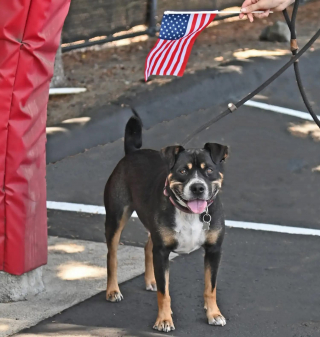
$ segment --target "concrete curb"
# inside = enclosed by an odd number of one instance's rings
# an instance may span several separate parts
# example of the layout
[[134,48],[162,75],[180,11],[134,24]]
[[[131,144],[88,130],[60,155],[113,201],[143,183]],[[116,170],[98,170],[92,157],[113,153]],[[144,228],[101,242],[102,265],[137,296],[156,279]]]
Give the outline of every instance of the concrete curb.
[[45,290],[45,287],[43,281],[43,266],[19,276],[9,274],[4,272],[0,272],[0,303],[16,302],[19,301],[27,300],[29,297],[34,296]]

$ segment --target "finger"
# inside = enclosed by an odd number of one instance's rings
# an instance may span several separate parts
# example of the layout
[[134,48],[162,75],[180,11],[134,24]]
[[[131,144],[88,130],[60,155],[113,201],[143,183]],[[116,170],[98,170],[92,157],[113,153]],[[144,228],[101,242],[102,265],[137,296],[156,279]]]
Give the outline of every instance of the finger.
[[242,5],[241,7],[246,7],[250,5],[251,5],[257,1],[251,0],[245,0]]
[[254,17],[260,19],[262,19],[268,16],[269,15],[264,14],[266,13],[262,13],[260,14],[254,14]]
[[243,19],[246,15],[247,14],[241,13],[239,15],[240,20],[241,19]]
[[268,0],[267,2],[262,0],[263,1],[259,1],[256,3],[252,3],[252,4],[245,7],[243,6],[241,10],[242,13],[250,13],[254,11],[266,9],[269,9],[270,6],[268,6]]
[[282,4],[278,6],[274,8],[273,7],[273,11],[282,11],[287,8],[286,4]]
[[268,17],[270,13],[270,10],[265,11],[264,13],[254,14],[255,17],[260,19]]
[[[257,1],[258,0],[245,0],[242,5],[241,7],[244,8],[250,5],[251,5]],[[242,19],[245,17],[245,14],[241,13],[240,12],[239,18]]]
[[247,15],[250,22],[253,22],[254,20],[253,14],[249,13]]
[[[258,1],[260,0],[245,0],[242,5],[241,7],[244,8],[253,4],[257,2]],[[242,19],[245,17],[245,14],[241,13],[240,12],[239,18]],[[250,20],[249,16],[248,19]]]

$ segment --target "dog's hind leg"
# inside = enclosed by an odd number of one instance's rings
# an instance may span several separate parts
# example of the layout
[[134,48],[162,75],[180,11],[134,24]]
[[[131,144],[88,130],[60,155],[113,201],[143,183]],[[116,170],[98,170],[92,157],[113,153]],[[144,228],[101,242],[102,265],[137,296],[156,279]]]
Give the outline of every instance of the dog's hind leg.
[[106,220],[106,238],[108,250],[107,257],[107,281],[106,300],[113,302],[120,302],[123,298],[118,285],[117,276],[117,251],[121,234],[121,233],[132,213],[132,211],[128,205],[123,208],[122,215],[119,211],[118,215],[114,212],[107,213]]
[[146,290],[155,291],[157,291],[156,281],[155,279],[153,261],[153,245],[150,233],[148,235],[148,240],[145,246],[145,278]]

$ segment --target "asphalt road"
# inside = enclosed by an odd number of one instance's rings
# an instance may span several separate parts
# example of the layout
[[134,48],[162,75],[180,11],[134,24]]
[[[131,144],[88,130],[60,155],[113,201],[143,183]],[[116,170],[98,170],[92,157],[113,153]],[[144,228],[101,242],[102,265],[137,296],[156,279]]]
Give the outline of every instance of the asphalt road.
[[[218,303],[228,322],[225,327],[208,326],[203,308],[203,251],[199,250],[191,254],[178,257],[170,264],[170,289],[172,300],[173,317],[176,329],[170,336],[243,336],[247,337],[294,336],[319,336],[320,327],[319,310],[320,301],[319,296],[319,238],[250,231],[238,229],[229,229],[226,236],[222,261],[218,281]],[[144,276],[142,275],[121,285],[120,286],[125,301],[118,303],[106,302],[104,292],[43,322],[37,326],[27,331],[41,336],[50,332],[50,336],[70,335],[75,336],[130,336],[160,336],[152,328],[157,314],[156,293],[144,291]]]
[[[176,258],[171,264],[170,285],[176,330],[168,335],[177,336],[294,336],[320,336],[319,251],[319,237],[271,233],[239,229],[228,229],[218,282],[218,303],[227,320],[226,327],[213,327],[206,324],[202,301],[203,283],[203,250]],[[214,141],[229,145],[231,150],[227,165],[222,197],[227,219],[320,229],[319,205],[320,197],[320,174],[311,170],[320,164],[320,145],[309,137],[301,138],[292,135],[288,130],[289,125],[304,123],[300,119],[250,107],[244,107],[202,133],[190,143],[190,147],[202,147],[205,142]],[[124,101],[138,107],[146,127],[143,146],[157,149],[183,140],[198,124],[206,121],[226,105],[251,90],[285,62],[285,58],[275,59],[259,59],[232,63],[220,68],[187,76],[162,87],[156,92],[149,92],[136,97],[123,97]],[[107,117],[97,112],[91,124],[83,127],[71,127],[67,135],[58,134],[48,139],[49,163],[47,168],[48,200],[98,205],[103,205],[103,190],[105,182],[123,153],[122,130],[130,111],[117,108],[120,115],[119,125],[114,114],[110,113],[110,126],[116,125],[109,134]],[[125,301],[117,304],[107,303],[102,293],[24,332],[40,335],[47,333],[54,336],[86,334],[90,336],[159,336],[152,328],[156,315],[156,294],[144,291],[143,275],[124,283],[121,288]],[[104,216],[48,210],[49,235],[104,242]],[[291,70],[261,93],[255,100],[305,111]],[[320,83],[319,51],[308,54],[301,62],[302,69],[308,93],[318,112]],[[146,232],[138,219],[131,219],[121,238],[123,244],[142,246],[145,242]]]
[[[126,93],[111,105],[107,104],[102,108],[90,110],[90,121],[84,124],[72,123],[56,125],[62,130],[48,135],[47,150],[47,163],[55,162],[68,156],[77,154],[93,147],[115,141],[123,136],[123,126],[131,115],[130,109],[120,107],[124,105],[130,105],[136,108],[143,120],[145,128],[148,129],[164,121],[169,121],[181,116],[191,114],[199,109],[211,108],[211,113],[216,112],[219,105],[237,101],[253,90],[280,68],[288,60],[288,56],[277,58],[258,58],[228,62],[218,67],[201,71],[178,78],[167,84],[143,93],[136,93],[134,88],[128,93]],[[277,105],[300,110],[305,109],[296,85],[292,67],[260,94]],[[316,81],[319,75],[319,64],[320,51],[306,53],[300,60],[301,74],[311,102],[317,104],[319,85]],[[243,109],[238,112],[244,113]]]

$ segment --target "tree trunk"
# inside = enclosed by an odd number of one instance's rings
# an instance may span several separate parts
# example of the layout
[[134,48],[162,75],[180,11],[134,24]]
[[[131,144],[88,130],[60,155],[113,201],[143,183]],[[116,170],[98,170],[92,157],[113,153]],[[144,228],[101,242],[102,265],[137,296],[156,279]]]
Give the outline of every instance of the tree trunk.
[[57,52],[54,67],[54,74],[49,87],[54,88],[63,86],[64,82],[65,82],[65,78],[63,64],[61,48],[61,43]]

